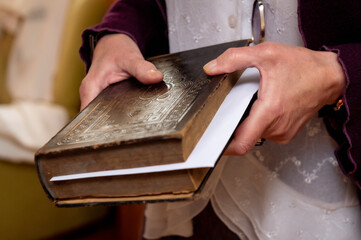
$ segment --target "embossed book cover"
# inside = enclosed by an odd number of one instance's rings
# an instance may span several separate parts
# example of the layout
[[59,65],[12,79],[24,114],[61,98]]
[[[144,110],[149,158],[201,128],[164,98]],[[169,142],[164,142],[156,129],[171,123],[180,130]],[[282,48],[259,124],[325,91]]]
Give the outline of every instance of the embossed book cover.
[[198,169],[126,176],[106,177],[54,182],[50,181],[51,177],[62,175],[147,166],[181,162],[185,161],[206,129],[223,100],[239,78],[240,72],[210,77],[203,73],[203,65],[219,55],[228,48],[248,45],[248,40],[228,43],[182,52],[155,57],[150,59],[164,75],[163,82],[153,85],[143,85],[135,79],[129,79],[112,85],[107,88],[42,148],[37,152],[35,157],[40,179],[45,190],[51,199],[59,205],[87,205],[131,201],[145,201],[162,200],[192,197],[199,188],[209,172],[209,169]]

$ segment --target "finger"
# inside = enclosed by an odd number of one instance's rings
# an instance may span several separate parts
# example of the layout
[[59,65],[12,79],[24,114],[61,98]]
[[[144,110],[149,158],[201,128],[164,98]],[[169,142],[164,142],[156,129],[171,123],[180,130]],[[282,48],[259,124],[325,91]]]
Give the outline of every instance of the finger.
[[227,148],[225,154],[230,155],[243,155],[253,148],[257,142],[263,135],[263,133],[268,127],[272,122],[272,120],[260,104],[258,99],[254,104],[251,110],[249,115],[241,124],[236,130],[233,139]]
[[147,61],[142,58],[136,58],[123,63],[125,64],[124,69],[126,69],[129,75],[133,76],[139,81],[144,84],[152,84],[160,82],[163,78],[163,73],[158,70],[157,69],[151,62]]
[[135,77],[141,82],[145,84],[150,84],[160,82],[163,78],[163,74],[159,71],[157,69],[151,62],[145,60],[140,50],[135,42],[128,35],[121,34],[110,40],[116,41],[116,47],[114,50],[118,52],[116,59],[117,64],[121,70],[127,72],[131,76]]
[[121,62],[119,68],[114,68],[113,64],[92,64],[87,75],[82,82],[80,88],[81,110],[87,105],[104,89],[111,84],[124,80],[133,76],[141,82],[145,84],[151,84],[159,82],[163,79],[163,74],[159,71],[156,68],[153,64],[145,60],[141,57],[137,57],[133,60],[125,61],[126,63],[122,64]]
[[227,50],[218,57],[208,63],[203,67],[206,74],[211,75],[216,75],[226,73],[230,73],[239,70],[251,67],[257,67],[258,59],[259,61],[258,55],[258,51],[257,45],[252,47],[231,48]]

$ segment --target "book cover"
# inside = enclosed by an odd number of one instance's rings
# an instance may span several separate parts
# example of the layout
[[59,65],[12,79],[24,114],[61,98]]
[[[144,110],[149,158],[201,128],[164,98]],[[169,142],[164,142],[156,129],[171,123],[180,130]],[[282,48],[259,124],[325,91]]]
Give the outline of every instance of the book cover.
[[213,117],[221,103],[238,79],[241,72],[216,76],[207,76],[203,71],[203,65],[219,55],[228,48],[248,45],[248,40],[243,40],[187,51],[159,56],[149,59],[165,75],[162,83],[151,85],[143,85],[135,79],[129,79],[112,85],[107,88],[42,148],[35,155],[36,163],[41,182],[49,197],[59,205],[87,205],[117,202],[167,200],[192,198],[201,188],[202,184],[210,173],[211,169],[192,169],[159,173],[118,176],[53,182],[49,180],[55,176],[118,169],[130,168],[184,162],[192,151]]

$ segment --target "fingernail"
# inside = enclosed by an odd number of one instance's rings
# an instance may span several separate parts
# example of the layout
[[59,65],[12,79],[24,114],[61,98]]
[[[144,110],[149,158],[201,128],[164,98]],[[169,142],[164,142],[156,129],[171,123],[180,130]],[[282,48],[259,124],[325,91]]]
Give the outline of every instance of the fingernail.
[[211,71],[215,68],[217,64],[216,59],[213,60],[209,62],[203,67],[206,72],[210,72]]
[[148,76],[154,78],[163,78],[163,74],[159,71],[155,69],[152,69],[148,71]]

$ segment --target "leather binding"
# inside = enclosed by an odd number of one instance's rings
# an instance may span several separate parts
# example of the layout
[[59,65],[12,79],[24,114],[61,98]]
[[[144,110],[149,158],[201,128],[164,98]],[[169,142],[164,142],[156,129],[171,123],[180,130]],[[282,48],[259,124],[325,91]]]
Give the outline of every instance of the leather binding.
[[163,82],[153,85],[143,85],[135,79],[129,79],[112,85],[104,90],[82,111],[34,155],[39,177],[45,191],[53,202],[59,206],[76,206],[123,203],[185,200],[197,198],[212,169],[195,169],[133,175],[94,178],[53,182],[49,180],[55,176],[98,171],[139,167],[181,162],[186,160],[205,130],[225,97],[240,77],[241,71],[215,76],[207,76],[202,69],[203,65],[215,58],[230,47],[240,47],[249,45],[250,40],[242,40],[233,42],[149,58],[164,75]]

